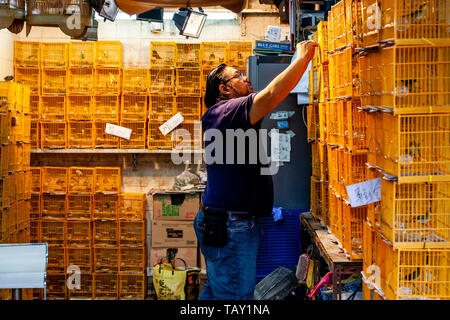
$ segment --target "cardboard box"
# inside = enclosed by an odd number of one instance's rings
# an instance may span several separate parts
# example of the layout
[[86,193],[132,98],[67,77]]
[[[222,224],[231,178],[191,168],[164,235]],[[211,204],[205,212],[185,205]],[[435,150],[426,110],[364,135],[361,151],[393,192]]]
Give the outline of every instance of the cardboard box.
[[199,209],[199,193],[196,191],[185,192],[163,191],[155,191],[151,193],[152,220],[193,220],[195,217]]
[[[177,250],[178,250],[175,257],[183,259],[186,263],[186,267],[197,267],[198,263],[197,262],[197,248],[188,248],[178,247]],[[162,248],[152,247],[150,251],[150,263],[149,267],[153,267],[157,263],[160,258],[167,258],[167,247]],[[185,267],[184,266],[183,262],[179,260],[175,262],[175,266]],[[163,262],[167,262],[166,260]]]
[[197,238],[194,230],[193,221],[178,221],[156,220],[152,220],[151,241],[151,247],[197,247]]

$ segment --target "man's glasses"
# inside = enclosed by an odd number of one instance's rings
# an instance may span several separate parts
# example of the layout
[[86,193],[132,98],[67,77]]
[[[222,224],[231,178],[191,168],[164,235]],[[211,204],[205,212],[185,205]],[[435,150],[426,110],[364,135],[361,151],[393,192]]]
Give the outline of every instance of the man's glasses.
[[240,72],[238,73],[226,80],[221,82],[221,83],[225,85],[227,83],[231,80],[235,78],[239,78],[243,79],[245,76],[246,75]]

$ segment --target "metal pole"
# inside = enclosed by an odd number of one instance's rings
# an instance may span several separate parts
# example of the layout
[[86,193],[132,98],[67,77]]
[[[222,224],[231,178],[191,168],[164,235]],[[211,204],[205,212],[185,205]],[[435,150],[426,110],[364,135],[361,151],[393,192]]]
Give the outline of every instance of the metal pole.
[[13,300],[22,300],[22,289],[20,288],[14,288],[13,291]]

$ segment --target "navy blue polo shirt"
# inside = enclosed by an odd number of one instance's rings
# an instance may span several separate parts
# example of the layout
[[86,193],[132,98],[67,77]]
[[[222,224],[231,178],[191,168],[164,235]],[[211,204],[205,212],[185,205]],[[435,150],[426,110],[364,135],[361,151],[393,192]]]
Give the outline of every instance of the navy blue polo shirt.
[[[222,133],[223,141],[223,164],[217,163],[207,164],[207,183],[202,200],[205,207],[215,207],[233,211],[247,211],[259,218],[270,216],[273,206],[273,184],[271,175],[262,175],[260,170],[263,166],[258,155],[256,164],[250,162],[250,139],[245,140],[245,164],[238,164],[237,140],[234,138],[234,160],[227,162],[226,151],[227,138],[226,129],[241,129],[246,132],[251,129],[256,131],[257,143],[257,150],[259,156],[259,131],[262,120],[252,125],[250,123],[249,112],[256,92],[247,96],[220,101],[208,109],[201,118],[203,132],[209,129],[217,129]],[[205,141],[205,148],[216,140],[212,137],[211,141]],[[213,157],[217,154],[215,149],[211,148]]]

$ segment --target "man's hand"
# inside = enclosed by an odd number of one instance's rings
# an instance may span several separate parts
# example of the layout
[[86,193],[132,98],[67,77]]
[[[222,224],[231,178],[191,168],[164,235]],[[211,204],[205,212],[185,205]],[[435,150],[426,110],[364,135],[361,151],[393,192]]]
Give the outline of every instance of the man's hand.
[[297,58],[304,59],[309,62],[314,56],[316,50],[315,49],[318,45],[315,41],[311,40],[307,40],[299,43],[298,43],[296,47],[297,51]]
[[314,41],[308,40],[297,44],[297,58],[284,70],[271,81],[264,89],[257,93],[253,101],[253,103],[249,113],[250,121],[252,125],[261,119],[270,112],[289,94],[299,81],[307,68],[310,61],[313,57],[316,50],[314,49],[319,45]]

